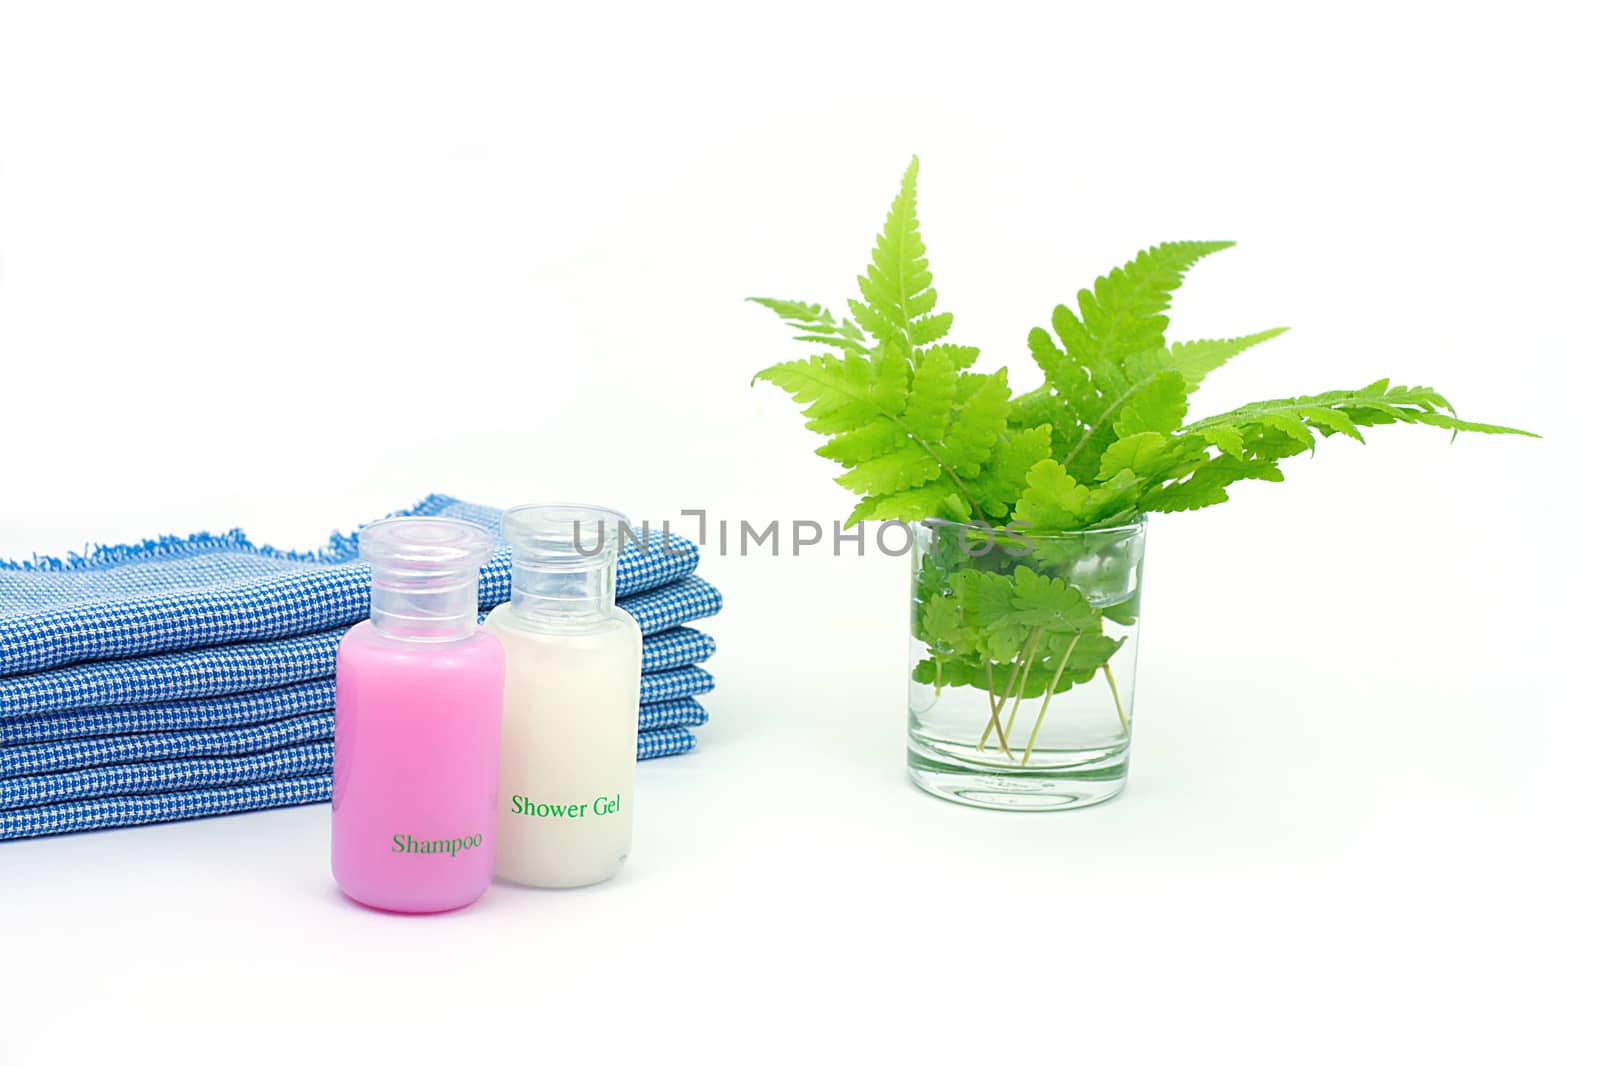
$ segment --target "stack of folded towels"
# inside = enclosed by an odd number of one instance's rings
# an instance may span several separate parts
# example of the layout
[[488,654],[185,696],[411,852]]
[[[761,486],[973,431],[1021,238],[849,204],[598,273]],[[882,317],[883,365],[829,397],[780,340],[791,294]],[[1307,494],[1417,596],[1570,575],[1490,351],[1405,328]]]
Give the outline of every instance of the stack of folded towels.
[[[369,613],[370,571],[358,561],[356,536],[339,536],[314,556],[254,547],[238,532],[98,550],[85,557],[0,564],[0,840],[165,821],[323,801],[331,794],[335,653],[342,634]],[[639,545],[625,541],[617,572],[618,605],[636,617],[644,634],[638,757],[643,759],[686,753],[707,714],[695,697],[711,690],[714,680],[700,665],[714,652],[713,640],[688,624],[718,612],[721,593],[694,573],[699,554],[692,541],[654,531]],[[458,518],[498,533],[500,511],[436,495],[399,514]],[[479,583],[481,612],[509,598],[510,552],[500,541]]]

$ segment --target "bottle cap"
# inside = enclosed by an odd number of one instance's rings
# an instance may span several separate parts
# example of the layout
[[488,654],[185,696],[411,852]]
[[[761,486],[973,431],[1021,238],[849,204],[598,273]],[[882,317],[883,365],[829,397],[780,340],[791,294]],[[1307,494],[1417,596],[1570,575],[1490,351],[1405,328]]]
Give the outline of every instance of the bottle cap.
[[531,621],[558,626],[586,625],[609,616],[615,600],[615,565],[628,521],[622,513],[608,508],[573,504],[533,504],[510,509],[502,516],[502,535],[512,548],[511,604],[514,611]]
[[452,640],[471,635],[477,623],[479,571],[492,554],[494,543],[490,532],[460,520],[431,517],[397,517],[373,523],[359,531],[360,557],[372,567],[371,617],[375,627],[386,635],[413,640]]

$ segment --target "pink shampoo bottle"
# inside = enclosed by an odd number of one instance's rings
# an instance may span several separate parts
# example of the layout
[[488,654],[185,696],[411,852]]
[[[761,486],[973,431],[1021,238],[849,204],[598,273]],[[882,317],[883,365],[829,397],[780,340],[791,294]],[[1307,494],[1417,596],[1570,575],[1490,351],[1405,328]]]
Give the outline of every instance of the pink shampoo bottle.
[[449,519],[408,517],[383,520],[365,527],[360,534],[360,555],[372,568],[371,618],[349,630],[338,646],[331,868],[341,891],[362,904],[389,911],[424,913],[455,909],[475,901],[489,885],[494,871],[498,771],[505,659],[501,644],[477,625],[479,572],[493,550],[490,534],[474,525]]

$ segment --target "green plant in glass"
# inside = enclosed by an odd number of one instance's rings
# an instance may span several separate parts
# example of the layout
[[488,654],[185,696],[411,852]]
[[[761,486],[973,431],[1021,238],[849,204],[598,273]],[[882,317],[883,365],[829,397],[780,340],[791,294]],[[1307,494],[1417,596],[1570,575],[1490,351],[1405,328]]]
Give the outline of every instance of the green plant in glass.
[[[1166,312],[1188,269],[1232,242],[1174,242],[1155,245],[1094,282],[1027,335],[1028,350],[1045,378],[1040,388],[1013,396],[1006,370],[978,371],[979,349],[951,341],[952,315],[939,309],[915,207],[918,164],[913,158],[844,316],[807,302],[759,298],[815,350],[757,373],[803,404],[808,427],[827,439],[816,452],[844,467],[836,482],[860,498],[848,521],[899,520],[920,527],[913,594],[913,632],[922,653],[911,675],[936,703],[953,687],[982,693],[963,764],[985,774],[1032,767],[1051,701],[1077,686],[1101,684],[1114,712],[1089,764],[1128,739],[1131,712],[1119,687],[1118,664],[1136,620],[1144,516],[1222,504],[1236,481],[1281,481],[1281,461],[1313,449],[1321,438],[1340,436],[1363,442],[1370,427],[1402,422],[1458,432],[1517,434],[1525,431],[1462,420],[1436,389],[1375,382],[1362,388],[1255,402],[1230,411],[1194,417],[1190,406],[1205,377],[1233,357],[1284,332],[1279,327],[1225,339],[1170,342]],[[1082,747],[1054,747],[1051,765],[1082,769]]]

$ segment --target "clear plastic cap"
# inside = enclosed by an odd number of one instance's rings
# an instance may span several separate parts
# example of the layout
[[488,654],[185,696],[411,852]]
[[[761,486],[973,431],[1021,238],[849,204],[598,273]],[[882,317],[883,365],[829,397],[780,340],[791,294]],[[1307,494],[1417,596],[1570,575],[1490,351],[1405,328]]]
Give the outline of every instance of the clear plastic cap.
[[561,628],[584,627],[609,617],[615,601],[615,574],[622,533],[629,523],[622,513],[606,508],[573,504],[533,504],[507,510],[502,517],[502,535],[512,548],[511,607],[516,614],[534,624]]
[[490,532],[460,520],[430,517],[400,517],[381,520],[363,528],[359,535],[360,557],[372,567],[371,620],[380,633],[403,639],[439,641],[460,639],[471,635],[477,623],[479,571],[492,555],[494,543]]

